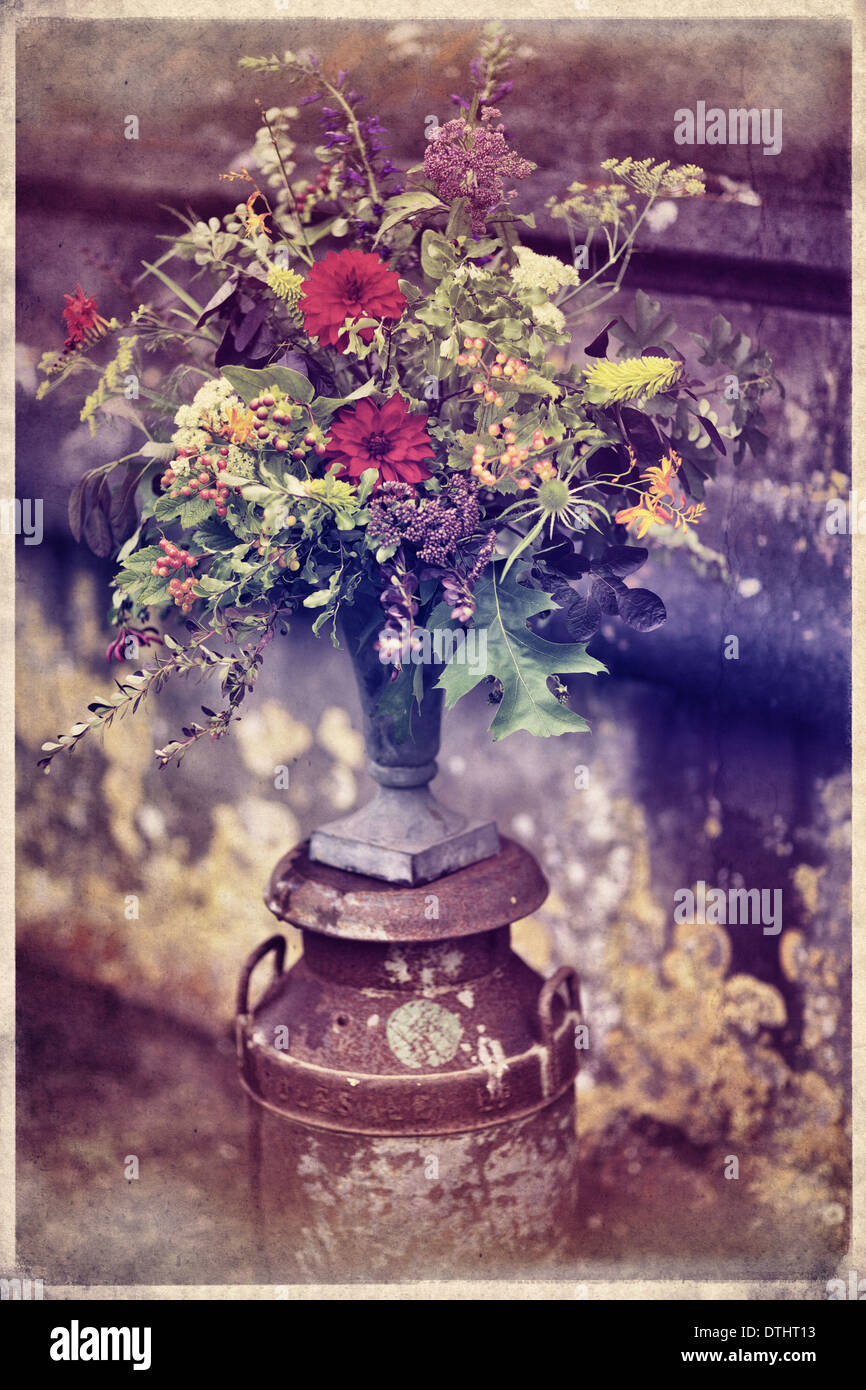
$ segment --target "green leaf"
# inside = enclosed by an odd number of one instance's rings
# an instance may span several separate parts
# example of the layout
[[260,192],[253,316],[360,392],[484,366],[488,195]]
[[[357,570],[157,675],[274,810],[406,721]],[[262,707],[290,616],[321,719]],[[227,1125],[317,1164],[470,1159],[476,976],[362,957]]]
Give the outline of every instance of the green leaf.
[[447,238],[454,240],[460,237],[468,237],[472,232],[471,216],[469,212],[469,200],[464,197],[459,197],[453,202],[445,234]]
[[272,489],[256,483],[248,483],[243,486],[243,495],[245,500],[261,504],[266,504],[274,499],[274,493]]
[[130,571],[139,573],[143,575],[150,572],[154,563],[164,558],[162,549],[155,545],[151,545],[141,549],[125,559],[124,568]]
[[335,411],[348,404],[373,394],[378,388],[378,382],[372,377],[347,395],[342,397],[317,397],[312,403],[311,410],[317,424],[323,424]]
[[487,676],[494,676],[502,684],[503,696],[490,727],[496,741],[522,729],[543,738],[568,732],[585,732],[590,727],[582,717],[561,704],[547,687],[547,679],[554,674],[575,673],[596,674],[607,670],[602,663],[587,655],[585,645],[577,643],[552,643],[528,630],[527,621],[533,614],[559,607],[549,594],[518,585],[513,576],[502,579],[494,565],[475,586],[475,628],[486,631],[486,661],[475,662],[450,660],[437,685],[445,691],[446,708],[450,708]]
[[222,374],[230,383],[238,395],[247,403],[274,386],[295,400],[309,403],[313,399],[314,389],[311,382],[301,374],[287,367],[275,366],[264,369],[254,369],[236,366],[222,368]]
[[611,331],[613,336],[620,340],[622,347],[619,354],[628,353],[639,354],[644,348],[657,343],[662,344],[676,331],[676,323],[670,314],[662,313],[660,302],[651,300],[644,291],[640,290],[635,294],[634,307],[635,327],[633,331],[624,317]]
[[437,280],[441,279],[454,262],[454,255],[452,247],[446,238],[431,229],[427,229],[423,234],[421,242],[421,261],[424,272],[430,279]]
[[717,314],[711,322],[711,330],[710,347],[715,357],[719,355],[723,349],[730,341],[733,335],[732,324],[721,314]]
[[409,665],[402,667],[399,676],[394,680],[386,683],[379,698],[376,708],[377,719],[391,719],[394,739],[397,744],[403,744],[410,736],[413,710],[417,697],[414,687],[415,673],[421,670],[420,664],[414,667]]
[[521,393],[547,396],[557,400],[561,394],[561,389],[548,379],[535,372],[530,372],[519,382],[513,388]]
[[379,477],[378,469],[372,467],[363,471],[359,478],[358,497],[358,501],[359,505],[363,505],[371,493]]
[[178,519],[183,529],[190,529],[199,525],[213,514],[213,504],[209,501],[195,497],[188,499],[172,499],[166,494],[158,500],[154,508],[154,516],[157,521],[168,522]]
[[459,325],[459,331],[461,336],[480,337],[486,340],[490,331],[490,326],[470,320],[462,320]]
[[444,205],[436,195],[426,191],[418,190],[394,196],[385,203],[386,213],[373,244],[375,246],[384,234],[399,223],[418,213],[425,211],[444,211]]
[[399,287],[410,305],[415,302],[422,296],[422,290],[410,281],[402,278],[398,280]]
[[195,591],[206,596],[211,596],[221,594],[236,586],[232,580],[220,580],[210,575],[206,575],[196,580]]
[[203,307],[175,281],[157,266],[142,260],[142,264],[148,272],[155,275],[198,317],[203,313]]
[[501,574],[501,582],[505,579],[513,564],[522,552],[528,547],[541,531],[547,519],[543,514],[534,525],[518,542],[507,558]]

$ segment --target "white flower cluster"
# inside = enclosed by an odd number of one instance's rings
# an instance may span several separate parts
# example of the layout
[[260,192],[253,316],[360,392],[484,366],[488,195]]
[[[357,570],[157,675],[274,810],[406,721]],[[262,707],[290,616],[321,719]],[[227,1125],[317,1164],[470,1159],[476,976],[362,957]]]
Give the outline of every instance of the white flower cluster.
[[540,290],[549,295],[554,295],[562,288],[568,285],[575,286],[579,284],[579,274],[575,268],[565,264],[555,257],[541,255],[526,247],[521,246],[514,249],[520,264],[511,271],[511,278],[519,292],[528,292],[534,290]]
[[[172,435],[172,443],[176,449],[194,450],[197,454],[203,451],[210,445],[211,437],[204,430],[189,428],[181,428]],[[189,472],[191,461],[189,457],[179,455],[172,463],[173,470],[177,474]]]
[[559,334],[564,332],[566,325],[565,318],[561,310],[556,306],[548,301],[539,305],[530,306],[530,312],[537,327]]
[[182,428],[198,429],[213,422],[217,427],[227,420],[229,408],[233,406],[240,407],[241,403],[227,379],[223,377],[208,380],[198,391],[190,404],[180,406],[175,417],[175,424]]
[[226,469],[228,473],[238,476],[252,479],[256,477],[253,458],[248,451],[243,450],[234,444],[229,444],[226,459]]
[[490,273],[485,267],[477,266],[468,262],[462,264],[455,269],[453,278],[458,283],[464,283],[468,278],[474,281],[487,280],[491,278]]
[[[198,391],[190,404],[181,405],[176,413],[174,423],[178,427],[172,435],[172,442],[176,448],[202,452],[212,444],[211,435],[217,432],[228,419],[230,408],[243,409],[243,403],[225,378],[219,377],[206,382]],[[189,459],[179,458],[173,465],[175,472],[187,472],[190,465]]]

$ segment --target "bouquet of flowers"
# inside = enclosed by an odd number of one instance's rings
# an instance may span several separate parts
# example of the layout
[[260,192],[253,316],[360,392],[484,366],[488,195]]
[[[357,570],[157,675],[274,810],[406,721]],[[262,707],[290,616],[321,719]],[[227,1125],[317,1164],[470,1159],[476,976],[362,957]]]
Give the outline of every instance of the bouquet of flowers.
[[[403,173],[389,160],[382,127],[342,72],[329,79],[312,55],[243,59],[242,66],[307,86],[302,103],[317,103],[323,132],[314,180],[297,177],[291,133],[298,106],[264,109],[248,167],[226,173],[249,193],[228,216],[203,222],[179,213],[185,229],[144,273],[157,292],[122,321],[105,319],[80,284],[62,312],[69,331],[63,351],[44,355],[41,395],[78,376],[97,375],[81,413],[93,430],[108,413],[124,413],[142,435],[136,453],[87,472],[71,493],[71,529],[100,555],[117,554],[109,661],[153,646],[152,661],[117,681],[118,692],[90,704],[88,718],[43,747],[42,765],[180,674],[219,675],[224,703],[156,753],[163,766],[203,737],[224,736],[255,679],[267,644],[305,609],[337,645],[346,606],[379,601],[369,638],[393,673],[386,696],[406,738],[433,635],[473,630],[484,637],[484,662],[446,661],[439,680],[449,706],[483,680],[496,709],[491,726],[495,739],[521,729],[543,736],[589,728],[571,706],[563,675],[605,670],[585,649],[606,615],[648,632],[666,619],[660,598],[627,582],[647,559],[643,538],[692,546],[717,454],[765,449],[760,403],[776,383],[770,358],[719,315],[699,343],[701,365],[722,374],[711,384],[690,378],[685,358],[670,339],[677,325],[642,292],[569,361],[579,324],[619,291],[637,231],[657,199],[701,197],[706,185],[699,167],[628,158],[605,160],[599,182],[573,184],[546,207],[569,233],[570,261],[532,250],[534,215],[516,210],[517,188],[535,167],[510,146],[498,106],[510,89],[511,40],[491,28],[471,69],[472,92],[453,119],[427,130],[423,162]],[[145,354],[171,363],[158,390],[146,386]],[[727,419],[722,424],[710,398],[724,392]],[[173,636],[166,625],[175,608],[182,620]]]

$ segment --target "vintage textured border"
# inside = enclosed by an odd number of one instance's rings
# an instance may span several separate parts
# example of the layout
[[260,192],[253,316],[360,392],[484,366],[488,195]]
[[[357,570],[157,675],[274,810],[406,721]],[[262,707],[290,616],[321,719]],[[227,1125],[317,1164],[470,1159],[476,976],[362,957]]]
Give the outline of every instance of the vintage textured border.
[[[630,19],[774,19],[793,25],[800,19],[847,20],[852,26],[854,99],[853,116],[854,268],[853,419],[866,404],[866,332],[862,318],[866,293],[866,239],[863,218],[866,183],[865,0],[659,0],[591,0],[577,12],[573,0],[475,0],[473,20],[574,19],[575,23]],[[0,41],[0,103],[3,152],[0,168],[0,427],[5,446],[0,453],[1,496],[14,496],[14,250],[15,43],[18,31],[32,20],[54,18],[68,21],[123,19],[258,20],[273,18],[274,0],[76,0],[72,15],[68,0],[4,0]],[[15,1270],[14,929],[14,537],[0,537],[0,574],[5,602],[0,610],[0,713],[4,745],[0,783],[0,909],[2,916],[0,967],[0,1269]],[[866,947],[862,905],[866,888],[863,845],[866,840],[866,787],[862,773],[866,724],[862,697],[866,676],[866,655],[856,640],[853,644],[854,833],[853,1028],[854,1185],[851,1246],[840,1266],[866,1272],[866,1123]],[[290,1291],[296,1300],[400,1300],[514,1298],[537,1300],[574,1299],[570,1283],[416,1283],[403,1285],[297,1286]],[[813,1283],[657,1281],[593,1281],[588,1287],[589,1298],[623,1300],[739,1299],[814,1296]],[[466,22],[466,7],[457,0],[388,0],[372,9],[368,0],[293,0],[293,19],[394,20],[404,19]],[[54,1286],[48,1293],[54,1299],[268,1300],[276,1297],[272,1286]],[[863,608],[866,542],[853,545],[854,634],[866,636]],[[853,439],[854,486],[866,497],[866,442],[855,429]]]

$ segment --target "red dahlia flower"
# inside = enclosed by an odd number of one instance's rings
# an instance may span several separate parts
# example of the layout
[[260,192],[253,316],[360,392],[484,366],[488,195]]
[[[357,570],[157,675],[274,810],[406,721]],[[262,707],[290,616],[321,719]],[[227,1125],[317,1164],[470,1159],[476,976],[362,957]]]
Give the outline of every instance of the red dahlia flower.
[[[348,342],[348,335],[342,331],[345,318],[350,317],[354,321],[363,317],[379,318],[394,321],[401,317],[407,302],[399,287],[399,277],[376,255],[352,249],[337,253],[331,252],[313,266],[301,291],[301,306],[308,335],[319,338],[320,344],[334,344],[343,353]],[[366,328],[360,332],[364,342],[371,342],[374,329]]]
[[329,453],[342,464],[339,477],[356,481],[366,469],[377,468],[380,482],[397,481],[413,484],[429,478],[431,474],[421,461],[435,454],[425,427],[429,416],[410,414],[405,399],[395,394],[380,408],[367,399],[361,401],[357,406],[340,411],[330,430]]

